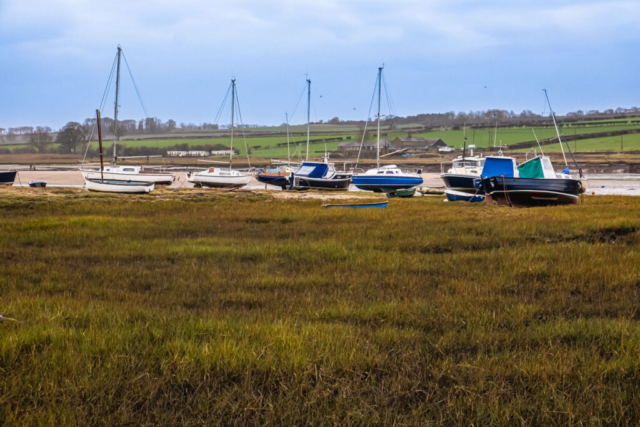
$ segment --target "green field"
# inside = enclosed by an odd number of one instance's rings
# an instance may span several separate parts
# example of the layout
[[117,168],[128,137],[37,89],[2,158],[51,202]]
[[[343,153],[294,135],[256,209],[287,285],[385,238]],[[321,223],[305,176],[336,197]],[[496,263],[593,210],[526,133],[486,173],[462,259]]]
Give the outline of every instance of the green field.
[[35,190],[10,188],[0,191],[0,312],[19,321],[0,322],[0,420],[7,425],[131,424],[286,425],[637,425],[640,421],[640,199],[588,196],[584,204],[553,208],[512,209],[481,204],[443,203],[441,196],[392,201],[386,210],[322,210],[319,200],[279,200],[252,192],[156,191],[146,196],[95,195],[75,190]]
[[[422,132],[413,132],[412,135],[427,138],[440,138],[449,145],[458,149],[462,147],[464,137],[466,135],[468,144],[474,144],[481,149],[494,145],[494,129],[468,130],[450,130]],[[287,147],[276,147],[277,143],[286,143],[286,134],[279,136],[254,136],[247,130],[245,134],[247,147],[262,146],[258,149],[251,149],[251,156],[266,158],[287,158]],[[136,141],[124,140],[118,144],[129,147],[169,147],[185,143],[191,146],[220,144],[229,147],[231,138],[227,136],[215,138],[153,139]],[[313,131],[323,130],[330,131],[342,130],[344,133],[311,134],[311,139],[321,139],[343,137],[343,141],[327,142],[326,147],[328,151],[336,151],[340,142],[359,142],[361,137],[353,126],[325,125],[317,125]],[[640,129],[640,124],[630,124],[622,121],[620,125],[606,126],[596,124],[573,126],[569,125],[562,127],[565,136],[633,129]],[[508,146],[515,143],[535,140],[531,128],[498,128],[496,143]],[[576,151],[619,151],[620,147],[619,137],[579,140]],[[306,135],[296,135],[291,137],[291,153],[293,158],[299,159],[305,156],[306,144]],[[556,137],[556,132],[553,127],[535,128],[536,134],[540,140]],[[242,131],[238,130],[234,139],[234,148],[240,150],[242,156],[246,156],[245,143]],[[624,150],[635,150],[639,147],[637,135],[627,135]],[[382,129],[383,138],[407,137],[407,131]],[[311,144],[310,150],[312,156],[317,156],[326,149],[324,143]],[[12,149],[24,146],[12,145],[4,145],[0,147]],[[371,139],[375,141],[375,128],[371,127]],[[548,149],[552,152],[557,145],[550,145]],[[93,142],[92,147],[97,149],[97,142]],[[105,145],[110,146],[111,142],[106,140]],[[305,130],[296,128],[296,133]],[[571,148],[576,148],[573,141]]]

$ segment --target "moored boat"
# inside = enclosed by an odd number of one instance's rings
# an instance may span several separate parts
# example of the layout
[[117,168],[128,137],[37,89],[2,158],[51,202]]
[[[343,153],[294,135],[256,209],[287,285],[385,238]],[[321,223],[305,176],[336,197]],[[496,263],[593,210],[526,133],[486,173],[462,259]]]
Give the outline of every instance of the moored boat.
[[452,161],[452,166],[446,173],[442,173],[441,177],[447,189],[460,192],[464,192],[474,194],[476,190],[474,183],[476,179],[480,178],[484,164],[485,158],[481,156],[473,156],[474,145],[470,145],[471,155],[466,157],[464,154],[465,149],[463,147],[463,155],[458,157]]
[[388,205],[388,200],[383,202],[375,203],[370,203],[348,204],[336,204],[338,205],[330,204],[323,204],[322,206],[325,208],[353,208],[357,209],[366,208],[386,208]]
[[31,181],[28,183],[29,187],[36,188],[46,188],[47,184],[47,181],[45,180],[33,180],[35,181]]
[[203,187],[220,188],[242,188],[250,182],[252,175],[228,168],[212,167],[204,171],[187,173],[187,181],[193,183],[197,186]]
[[352,173],[344,171],[340,172],[336,171],[334,163],[329,163],[326,157],[324,162],[303,162],[301,168],[296,172],[291,174],[291,178],[290,189],[299,190],[315,189],[318,190],[347,190],[351,181]]
[[296,172],[300,168],[294,168],[287,166],[282,166],[276,169],[269,169],[257,173],[256,178],[258,181],[269,185],[281,187],[283,190],[289,187],[291,174]]
[[447,189],[444,193],[445,193],[448,201],[462,201],[475,203],[484,201],[486,197],[482,194],[475,194]]
[[89,179],[85,179],[85,185],[87,189],[91,191],[119,193],[148,193],[154,189],[156,183],[150,182],[115,180],[111,180],[107,179],[103,180],[99,179]]
[[0,185],[11,185],[14,183],[17,173],[16,169],[12,171],[0,171]]
[[109,180],[122,180],[126,181],[131,180],[135,180],[145,182],[152,182],[157,185],[171,185],[175,179],[175,175],[167,172],[151,171],[145,170],[140,166],[116,166],[114,167],[106,166],[102,172],[99,170],[88,170],[84,169],[80,171],[85,179],[101,179],[103,178]]

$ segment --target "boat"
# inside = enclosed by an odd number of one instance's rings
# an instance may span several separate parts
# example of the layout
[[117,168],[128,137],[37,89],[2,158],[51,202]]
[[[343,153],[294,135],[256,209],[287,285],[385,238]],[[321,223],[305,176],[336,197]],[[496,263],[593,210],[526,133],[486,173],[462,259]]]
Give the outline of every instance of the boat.
[[103,171],[99,171],[80,170],[85,179],[102,179],[102,178],[110,180],[122,180],[126,181],[132,179],[147,182],[152,182],[157,185],[170,185],[175,179],[175,175],[166,172],[152,171],[145,170],[140,166],[106,166]]
[[85,185],[87,189],[91,191],[121,193],[148,193],[154,189],[155,183],[151,182],[133,181],[117,180],[85,179]]
[[581,181],[565,173],[556,174],[548,156],[537,156],[517,166],[515,159],[506,157],[502,158],[486,157],[485,169],[492,170],[484,174],[479,188],[485,193],[487,203],[495,202],[501,205],[516,207],[547,206],[553,205],[576,204],[583,187]]
[[45,180],[33,180],[28,183],[29,187],[36,188],[46,188],[47,184],[47,181]]
[[[481,156],[474,156],[473,151],[476,145],[470,145],[469,148],[471,152],[471,156],[465,156],[465,148],[463,148],[463,154],[452,161],[452,166],[446,173],[442,173],[441,177],[447,189],[458,192],[463,192],[473,194],[477,193],[474,184],[475,180],[481,177],[481,173],[484,165],[485,158]],[[466,146],[466,138],[465,143]]]
[[281,187],[283,190],[289,187],[290,183],[290,179],[291,173],[295,173],[299,168],[296,168],[288,166],[283,166],[273,169],[269,169],[257,173],[256,178],[258,181],[269,185]]
[[14,183],[17,173],[16,169],[12,171],[0,171],[0,185],[11,185]]
[[[404,190],[413,188],[412,196],[415,192],[415,187],[422,184],[423,180],[420,175],[400,170],[396,165],[392,165],[380,166],[380,133],[381,111],[381,93],[383,76],[382,75],[384,67],[379,67],[376,81],[377,85],[378,115],[377,113],[377,139],[376,162],[376,168],[371,169],[362,174],[355,174],[352,178],[353,184],[359,189],[365,191],[381,192],[389,194]],[[363,137],[362,143],[365,142]],[[410,197],[408,196],[399,196],[402,197]]]
[[465,192],[457,191],[448,189],[444,192],[446,196],[448,201],[462,201],[475,203],[480,202],[484,202],[485,198],[484,194],[472,194]]
[[387,195],[390,198],[407,198],[412,197],[415,195],[416,191],[416,187],[413,187],[409,188],[403,188],[388,192]]
[[[113,166],[101,166],[101,170],[86,169],[81,167],[80,172],[86,180],[96,179],[119,180],[127,181],[132,180],[144,182],[152,182],[158,185],[171,185],[175,180],[175,175],[169,172],[165,172],[146,170],[140,166],[118,166],[117,145],[117,132],[114,131],[113,150]],[[116,59],[113,65],[117,67],[116,74],[115,100],[114,113],[114,130],[118,128],[118,117],[121,57],[124,55],[120,46],[118,45]],[[143,156],[146,157],[158,157],[156,156]]]
[[340,172],[337,171],[334,164],[328,162],[328,157],[325,156],[323,162],[303,162],[301,167],[298,171],[291,174],[290,184],[289,189],[298,190],[306,190],[310,189],[323,190],[348,190],[351,181],[352,173],[344,171]]
[[[231,116],[230,149],[229,168],[211,167],[203,171],[195,172],[191,172],[187,174],[187,181],[192,183],[199,187],[230,188],[240,188],[246,186],[254,175],[250,173],[245,173],[232,169],[233,157],[234,150],[233,147],[235,120],[235,107],[237,99],[236,84],[236,80],[232,78],[230,87],[231,93]],[[227,98],[225,97],[220,112],[224,109]]]
[[321,205],[325,208],[357,208],[355,209],[364,208],[386,208],[388,205],[388,201],[383,201],[385,202],[373,203],[350,204],[341,204],[335,205],[325,204]]
[[[486,159],[482,174],[482,180],[479,186],[486,196],[485,201],[489,203],[495,202],[501,205],[513,207],[527,207],[576,204],[584,188],[581,180],[570,175],[561,135],[546,90],[544,90],[561,148],[566,167],[561,173],[556,173],[549,157],[543,154],[518,165],[515,159],[507,157],[490,157]],[[582,178],[582,171],[567,143],[567,147]]]
[[100,111],[99,108],[96,112],[98,132],[99,149],[101,172],[97,173],[101,176],[98,178],[87,178],[85,175],[85,186],[88,190],[92,191],[116,193],[148,193],[155,188],[155,183],[148,181],[106,179],[104,177],[104,173],[103,152]]
[[193,183],[199,187],[222,188],[240,188],[245,186],[250,182],[252,175],[248,174],[244,174],[236,170],[228,168],[211,167],[204,171],[187,173],[187,181]]

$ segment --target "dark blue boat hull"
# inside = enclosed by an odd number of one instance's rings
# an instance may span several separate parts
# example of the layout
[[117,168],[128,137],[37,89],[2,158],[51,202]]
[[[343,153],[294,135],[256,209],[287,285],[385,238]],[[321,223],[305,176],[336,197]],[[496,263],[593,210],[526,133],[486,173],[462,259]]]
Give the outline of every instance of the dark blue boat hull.
[[451,174],[442,174],[441,177],[443,179],[445,186],[449,189],[462,192],[475,194],[477,190],[474,186],[474,181],[480,177],[474,176]]
[[415,187],[423,183],[423,179],[420,177],[403,177],[367,175],[363,175],[359,176],[353,176],[352,179],[353,184],[359,189],[366,191],[389,193],[399,190]]
[[266,184],[280,187],[284,189],[288,187],[290,183],[289,177],[283,176],[275,176],[262,174],[258,174],[256,177],[258,181]]
[[0,185],[11,185],[14,183],[17,173],[17,171],[1,171],[0,174]]
[[489,177],[482,180],[481,185],[481,189],[487,196],[488,202],[494,201],[501,205],[516,207],[524,207],[577,204],[581,190],[581,181],[574,179],[540,179],[497,177]]
[[388,201],[384,202],[378,203],[358,204],[354,204],[336,205],[323,205],[323,207],[328,208],[384,208],[388,206]]

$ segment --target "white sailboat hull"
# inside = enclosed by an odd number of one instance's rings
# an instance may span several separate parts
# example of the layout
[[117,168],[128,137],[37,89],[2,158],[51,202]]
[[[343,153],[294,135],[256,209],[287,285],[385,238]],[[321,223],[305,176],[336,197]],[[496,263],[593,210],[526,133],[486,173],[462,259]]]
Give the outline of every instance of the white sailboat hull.
[[137,184],[131,183],[127,183],[127,181],[122,181],[118,182],[113,180],[106,180],[102,183],[100,180],[86,179],[85,184],[86,188],[91,191],[117,193],[126,193],[135,194],[148,193],[155,188],[155,183],[141,183]]
[[244,175],[240,174],[236,175],[222,175],[202,173],[187,174],[187,181],[200,186],[222,188],[241,188],[250,183],[252,175]]
[[106,180],[118,180],[127,181],[131,180],[136,181],[151,182],[157,185],[170,185],[175,179],[175,175],[168,173],[149,173],[145,172],[137,173],[108,172],[100,173],[100,171],[80,171],[85,179],[85,180],[92,179],[102,179],[102,177]]

